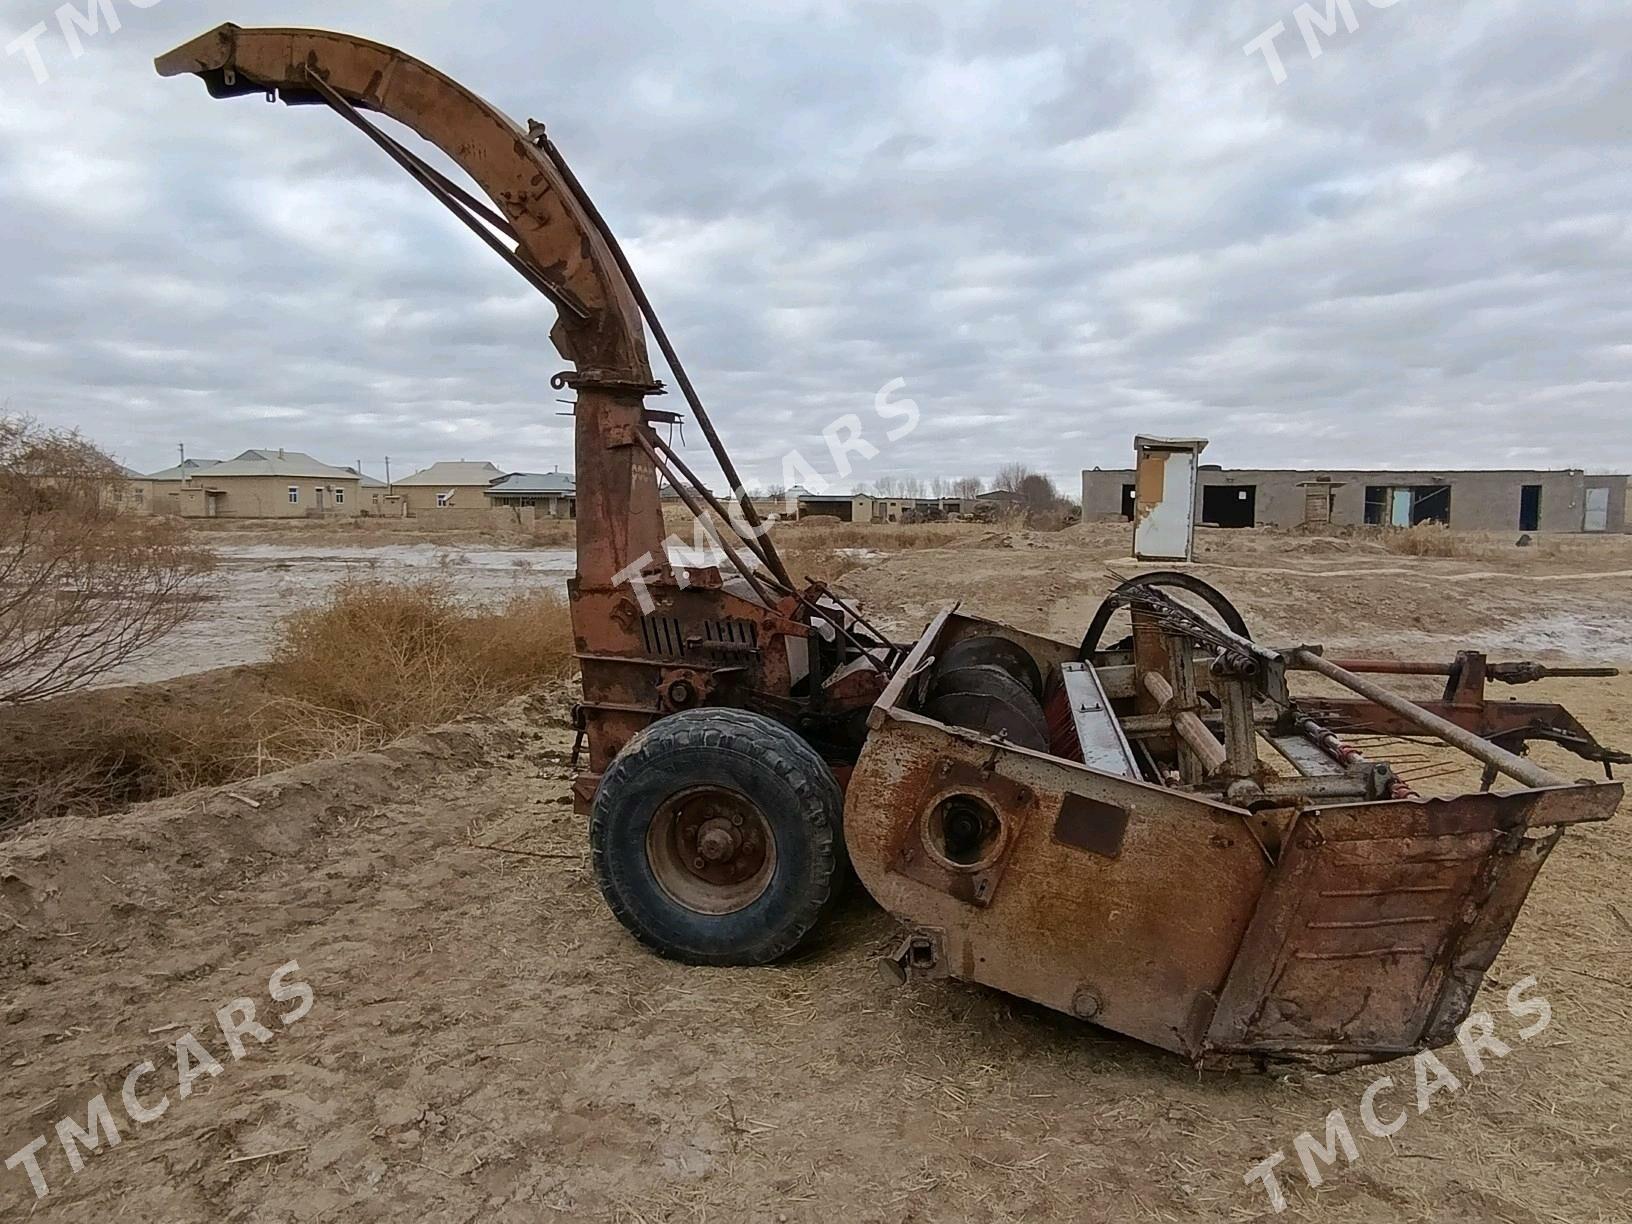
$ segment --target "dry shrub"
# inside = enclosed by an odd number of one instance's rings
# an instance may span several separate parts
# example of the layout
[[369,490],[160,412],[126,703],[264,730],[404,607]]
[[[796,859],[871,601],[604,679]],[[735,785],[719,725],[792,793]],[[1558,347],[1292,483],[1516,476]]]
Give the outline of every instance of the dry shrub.
[[958,523],[912,524],[818,522],[815,515],[801,521],[776,523],[772,537],[792,576],[801,581],[807,577],[833,582],[885,555],[910,550],[944,548],[982,538],[990,532],[978,525]]
[[223,784],[257,772],[255,729],[259,706],[266,698],[260,669],[237,668],[185,678],[170,685],[93,691],[62,697],[44,705],[11,707],[0,712],[0,828],[53,816],[94,816],[142,801],[203,786]]
[[87,685],[154,645],[197,612],[213,556],[193,545],[182,528],[172,521],[126,512],[130,481],[111,458],[73,432],[46,430],[27,419],[0,417],[0,704],[44,700]]
[[470,605],[449,580],[435,579],[408,583],[366,581],[343,584],[321,607],[292,614],[283,622],[272,660],[272,685],[290,702],[346,720],[372,725],[386,738],[452,719],[571,672],[573,644],[566,604],[556,593],[542,591],[519,593],[497,606]]
[[43,706],[0,711],[0,830],[63,814],[95,816],[202,786],[222,785],[289,766],[377,747],[403,734],[491,707],[507,698],[571,674],[573,645],[567,606],[553,591],[523,592],[490,606],[461,600],[453,583],[434,579],[412,583],[354,582],[340,587],[319,607],[294,613],[281,624],[273,662],[133,689],[87,692]]
[[1522,549],[1516,546],[1523,533],[1478,533],[1460,532],[1438,523],[1423,523],[1408,528],[1370,527],[1359,529],[1361,538],[1374,541],[1388,552],[1400,555],[1429,558],[1448,558],[1483,561],[1507,561],[1559,556],[1562,550],[1558,539],[1530,535],[1531,544]]
[[1467,554],[1466,542],[1453,534],[1448,527],[1437,523],[1424,523],[1407,528],[1386,528],[1381,530],[1380,541],[1388,551],[1402,555],[1425,557],[1460,557]]
[[798,523],[782,523],[775,526],[773,537],[779,550],[866,549],[887,552],[946,547],[979,536],[983,530],[979,525],[950,523],[918,524],[858,523],[828,525],[813,524],[808,520]]

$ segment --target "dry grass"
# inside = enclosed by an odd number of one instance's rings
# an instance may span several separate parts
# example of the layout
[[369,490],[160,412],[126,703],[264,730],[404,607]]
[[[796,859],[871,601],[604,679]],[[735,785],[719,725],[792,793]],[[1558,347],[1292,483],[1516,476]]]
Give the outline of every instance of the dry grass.
[[287,700],[314,711],[371,724],[385,737],[446,721],[568,673],[572,657],[572,640],[565,603],[552,592],[523,592],[496,606],[473,607],[461,599],[453,583],[437,579],[409,584],[378,582],[350,583],[338,589],[322,607],[293,614],[283,623],[272,663],[273,687]]
[[1556,538],[1531,535],[1531,544],[1520,550],[1516,543],[1523,533],[1501,534],[1459,532],[1438,523],[1425,523],[1406,528],[1365,528],[1357,530],[1356,537],[1374,541],[1387,551],[1399,555],[1429,558],[1445,558],[1488,561],[1510,560],[1516,557],[1550,557],[1559,554],[1560,546]]
[[81,694],[42,710],[6,710],[0,739],[0,829],[55,815],[93,816],[202,786],[221,785],[284,767],[380,746],[404,734],[493,706],[512,696],[569,676],[574,662],[567,605],[552,592],[525,592],[496,605],[470,605],[446,579],[414,583],[358,582],[339,587],[324,605],[292,614],[282,623],[272,663],[260,668],[235,669],[169,685]]
[[855,548],[890,553],[918,549],[942,548],[979,537],[993,529],[988,525],[952,523],[907,525],[866,523],[808,524],[790,522],[776,525],[773,537],[780,548],[796,550]]
[[775,526],[772,537],[794,579],[814,578],[832,582],[887,555],[911,550],[943,548],[971,541],[991,532],[989,527],[973,524],[846,524],[831,520],[819,523],[787,522]]

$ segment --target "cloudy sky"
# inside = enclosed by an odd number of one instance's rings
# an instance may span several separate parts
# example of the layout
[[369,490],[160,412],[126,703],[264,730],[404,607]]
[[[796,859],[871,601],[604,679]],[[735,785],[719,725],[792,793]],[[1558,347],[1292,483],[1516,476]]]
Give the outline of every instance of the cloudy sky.
[[[749,480],[773,484],[791,447],[828,469],[821,426],[857,412],[881,453],[849,478],[982,474],[1017,459],[1073,485],[1082,467],[1126,465],[1134,432],[1211,437],[1210,461],[1252,466],[1567,466],[1632,470],[1631,23],[1624,0],[1351,0],[1356,28],[1301,33],[1296,0],[933,0],[595,0],[425,0],[390,3],[109,0],[122,27],[81,36],[76,59],[53,0],[0,0],[0,44],[42,23],[43,85],[21,47],[0,60],[0,388],[7,410],[82,429],[137,469],[271,445],[400,473],[438,459],[489,459],[509,470],[571,465],[570,423],[552,391],[551,308],[368,144],[326,110],[209,99],[198,81],[154,76],[151,57],[218,24],[331,26],[397,45],[436,64],[519,119],[541,118],[619,233]],[[878,390],[898,378],[922,414],[916,431],[891,444],[872,408]],[[1274,54],[1243,49],[1280,23]]]

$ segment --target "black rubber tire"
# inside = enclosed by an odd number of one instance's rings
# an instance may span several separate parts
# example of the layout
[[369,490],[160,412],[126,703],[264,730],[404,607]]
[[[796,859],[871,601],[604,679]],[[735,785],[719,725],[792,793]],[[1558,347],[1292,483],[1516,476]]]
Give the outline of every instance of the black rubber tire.
[[[829,767],[796,732],[768,718],[740,710],[704,708],[679,712],[657,721],[630,740],[603,776],[593,806],[590,827],[592,862],[602,894],[615,916],[640,942],[667,958],[690,964],[721,966],[764,965],[791,953],[811,931],[838,890],[848,866],[842,835],[843,795]],[[678,903],[660,884],[647,857],[647,836],[655,813],[668,797],[700,785],[727,787],[749,798],[769,825],[776,842],[776,863],[764,891],[744,908],[728,914],[704,914]]]

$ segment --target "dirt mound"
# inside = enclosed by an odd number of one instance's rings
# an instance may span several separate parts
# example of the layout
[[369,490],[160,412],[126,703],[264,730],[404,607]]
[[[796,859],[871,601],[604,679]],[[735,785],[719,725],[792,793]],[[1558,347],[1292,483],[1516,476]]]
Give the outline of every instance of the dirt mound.
[[12,922],[0,936],[0,957],[26,959],[37,931],[98,929],[114,914],[127,919],[172,912],[177,884],[198,896],[241,881],[269,863],[295,857],[401,796],[403,790],[487,757],[504,740],[504,722],[471,721],[412,736],[376,752],[317,762],[230,785],[139,805],[125,814],[94,819],[64,818],[0,843],[0,900]]

